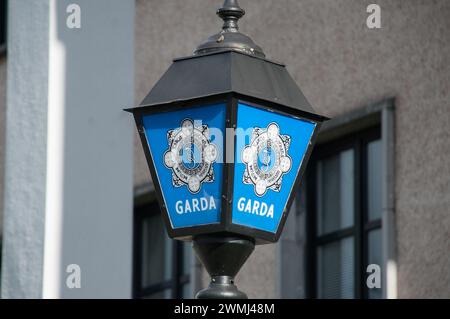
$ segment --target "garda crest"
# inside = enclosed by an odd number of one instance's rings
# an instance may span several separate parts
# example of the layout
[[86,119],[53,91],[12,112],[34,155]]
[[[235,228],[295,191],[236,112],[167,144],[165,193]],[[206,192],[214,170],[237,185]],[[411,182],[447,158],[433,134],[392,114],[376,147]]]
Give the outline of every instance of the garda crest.
[[207,182],[214,182],[214,177],[213,164],[216,160],[218,155],[218,151],[216,146],[210,142],[210,133],[207,125],[198,125],[197,127],[191,119],[186,119],[181,122],[181,127],[168,132],[167,137],[169,148],[164,155],[164,165],[168,168],[172,170],[172,186],[179,187],[186,185],[189,191],[194,194],[200,191],[202,183]]
[[253,184],[255,193],[257,196],[261,197],[270,189],[274,191],[279,192],[281,188],[282,180],[283,175],[287,173],[291,169],[292,161],[288,153],[291,140],[290,136],[286,135],[281,135],[279,127],[277,123],[270,123],[267,128],[254,128],[252,134],[250,145],[246,146],[242,153],[242,160],[246,167],[243,177],[244,184]]

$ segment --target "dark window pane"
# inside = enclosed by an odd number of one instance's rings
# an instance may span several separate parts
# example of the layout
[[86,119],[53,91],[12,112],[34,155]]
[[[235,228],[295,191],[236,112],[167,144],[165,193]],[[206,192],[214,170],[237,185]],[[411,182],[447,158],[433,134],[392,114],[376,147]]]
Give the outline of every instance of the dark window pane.
[[159,214],[155,214],[144,219],[142,225],[142,275],[141,273],[142,282],[141,283],[142,287],[147,287],[160,282],[170,279],[171,273],[171,266],[172,262],[171,258],[172,252],[172,242],[168,238],[164,229],[161,216]]
[[171,290],[169,289],[165,289],[167,290],[157,292],[143,298],[141,299],[167,299],[171,298]]
[[0,0],[0,51],[3,51],[6,47],[6,38],[7,18],[7,0]]
[[137,298],[190,298],[192,294],[190,288],[190,279],[192,248],[192,244],[190,243],[172,240],[167,235],[165,226],[158,206],[155,201],[146,205],[136,207],[135,216],[135,241],[141,243],[135,247],[140,249],[136,253],[135,276],[136,289],[134,293]]
[[382,201],[381,194],[381,175],[382,169],[381,146],[381,140],[377,140],[372,142],[367,145],[367,162],[368,196],[368,216],[369,220],[373,220],[381,218],[381,205]]
[[354,150],[350,149],[332,157],[319,161],[317,165],[317,200],[318,222],[317,228],[319,236],[344,228],[353,226],[354,218]]
[[182,299],[192,299],[195,297],[192,294],[191,286],[190,283],[186,283],[188,284],[183,285],[182,290]]
[[354,254],[354,238],[350,237],[342,240],[321,246],[318,250],[318,267],[317,271],[318,277],[318,285],[317,290],[319,298],[354,298],[354,278],[355,274],[354,265],[355,261]]
[[[373,231],[369,232],[368,239],[368,264],[375,264],[381,266],[381,277],[383,273],[382,260],[382,247],[381,228]],[[382,298],[382,287],[380,288],[376,288],[368,289],[368,297],[371,299],[378,299]]]
[[[189,275],[191,271],[192,251],[192,243],[183,243],[183,265],[182,274],[185,275]],[[191,287],[190,283],[188,283],[183,285],[181,294],[182,298],[189,299],[193,298]]]
[[192,243],[190,243],[186,242],[182,244],[183,246],[183,265],[182,274],[185,275],[190,273],[191,264],[192,252]]
[[[316,222],[313,243],[315,250],[316,272],[314,296],[320,298],[359,298],[363,297],[376,298],[382,298],[382,290],[377,288],[367,289],[366,282],[355,277],[361,273],[365,274],[368,264],[375,264],[381,267],[381,276],[383,275],[381,235],[382,195],[382,144],[378,127],[342,139],[342,144],[338,141],[318,146],[315,151],[316,158],[314,177],[315,189],[309,193],[314,203],[312,213]],[[353,147],[342,152],[342,145],[355,145],[363,151],[357,152]],[[330,155],[329,151],[335,149],[334,153]],[[363,169],[355,172],[359,166]],[[337,232],[346,228],[346,232]],[[356,185],[361,185],[357,192]],[[339,240],[343,234],[346,238]],[[361,198],[354,198],[357,194]]]

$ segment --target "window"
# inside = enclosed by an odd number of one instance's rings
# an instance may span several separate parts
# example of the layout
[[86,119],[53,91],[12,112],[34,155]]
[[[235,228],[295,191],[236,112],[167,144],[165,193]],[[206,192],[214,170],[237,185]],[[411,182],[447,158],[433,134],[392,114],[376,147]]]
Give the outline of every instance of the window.
[[307,294],[313,298],[382,298],[382,291],[378,288],[369,289],[366,284],[368,274],[366,270],[369,264],[376,264],[382,267],[381,241],[382,188],[381,177],[382,168],[380,127],[379,127],[316,146],[309,163],[306,189],[307,195],[307,230],[308,236],[307,281]]
[[169,239],[166,232],[158,205],[155,201],[151,203],[140,206],[135,209],[134,226],[134,298],[190,298],[190,268],[191,246],[186,243]]
[[0,0],[0,54],[6,51],[6,37],[7,31],[6,33],[7,27],[7,0]]

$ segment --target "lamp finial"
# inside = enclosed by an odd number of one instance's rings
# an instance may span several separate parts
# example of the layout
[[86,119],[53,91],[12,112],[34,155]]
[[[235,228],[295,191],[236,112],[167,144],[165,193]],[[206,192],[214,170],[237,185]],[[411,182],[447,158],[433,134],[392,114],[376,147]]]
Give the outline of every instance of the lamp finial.
[[219,33],[215,34],[202,44],[195,50],[194,55],[199,55],[222,51],[236,51],[261,58],[265,58],[265,54],[261,48],[255,44],[251,38],[239,32],[238,21],[245,15],[245,11],[240,7],[237,0],[225,0],[222,7],[218,9],[216,13],[224,22],[222,29]]
[[239,28],[238,25],[238,20],[244,16],[245,12],[239,5],[237,0],[225,0],[223,6],[217,10],[217,15],[224,20],[223,30],[226,31],[233,32],[237,32]]

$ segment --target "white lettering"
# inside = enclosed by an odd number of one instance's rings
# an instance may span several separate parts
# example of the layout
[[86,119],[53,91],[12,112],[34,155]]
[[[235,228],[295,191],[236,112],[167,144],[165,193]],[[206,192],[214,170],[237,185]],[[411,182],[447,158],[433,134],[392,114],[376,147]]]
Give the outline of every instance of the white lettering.
[[256,214],[256,212],[257,212],[260,205],[261,204],[257,201],[254,201],[253,206],[252,214]]
[[189,201],[187,201],[186,200],[184,209],[185,213],[189,213],[192,212]]
[[200,315],[203,317],[205,317],[208,311],[208,306],[185,305],[184,303],[180,303],[182,304],[180,305],[175,306],[174,313],[178,315],[179,314],[195,314]]
[[366,271],[369,275],[367,278],[366,283],[368,288],[370,289],[377,288],[381,288],[381,268],[379,265],[375,264],[369,264]]
[[185,201],[180,200],[175,203],[175,209],[176,213],[180,215],[190,213],[200,212],[204,212],[216,209],[216,203],[213,196],[209,196],[208,198],[204,197],[198,198],[193,198],[189,200],[183,200]]
[[69,29],[80,29],[81,27],[81,9],[79,5],[77,4],[71,4],[67,6],[66,11],[66,12],[70,14],[68,15],[66,20],[66,24]]
[[247,202],[247,203],[244,211],[250,213],[251,213],[251,204],[252,204],[250,200]]
[[210,210],[215,209],[216,209],[216,206],[214,198],[211,196],[210,199],[210,208],[209,208]]
[[243,211],[244,207],[245,198],[241,197],[238,201],[238,209],[239,211]]
[[69,289],[80,288],[81,288],[81,269],[79,265],[75,264],[71,264],[67,266],[66,271],[69,274],[66,280],[66,285]]
[[267,208],[267,204],[263,202],[262,204],[261,202],[261,207],[260,214],[258,215],[262,216],[265,216],[267,212],[268,206]]
[[381,9],[379,5],[377,4],[370,4],[367,8],[367,13],[370,13],[366,21],[367,27],[370,29],[380,29],[381,27]]
[[264,202],[260,202],[256,200],[247,199],[243,197],[242,197],[238,199],[237,207],[238,211],[252,214],[273,219],[274,217],[274,205],[272,204],[268,205],[268,204]]
[[197,198],[195,198],[192,200],[193,208],[193,212],[200,211],[199,204],[199,202]]
[[183,202],[181,201],[177,201],[176,204],[176,210],[177,214],[183,214]]
[[272,205],[270,205],[269,210],[267,216],[268,217],[272,218],[273,220],[274,216],[274,206]]
[[203,197],[200,199],[201,205],[201,210],[203,211],[207,209],[208,203],[207,199]]

